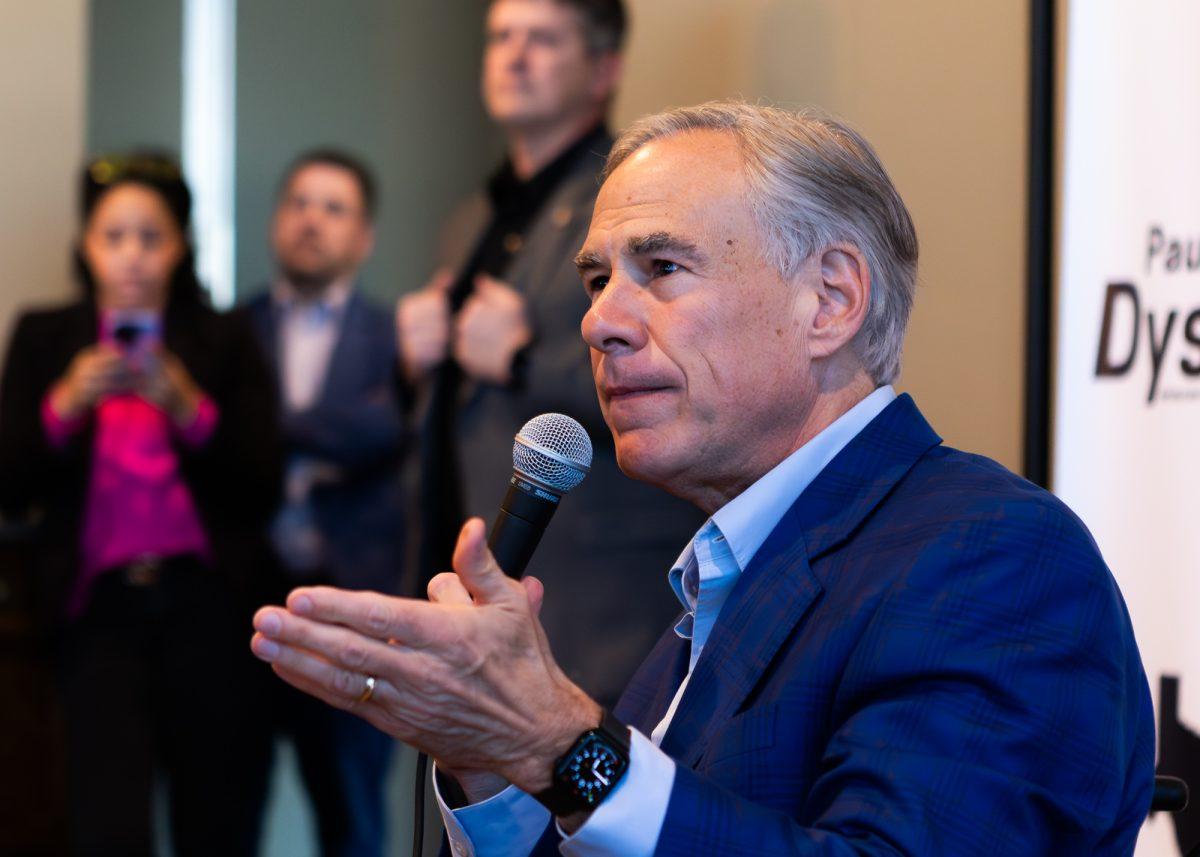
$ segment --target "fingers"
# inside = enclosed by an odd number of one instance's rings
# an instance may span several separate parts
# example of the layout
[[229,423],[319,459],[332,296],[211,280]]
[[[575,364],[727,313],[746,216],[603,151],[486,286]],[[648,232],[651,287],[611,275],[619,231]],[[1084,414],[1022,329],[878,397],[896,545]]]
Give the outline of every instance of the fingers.
[[535,616],[539,615],[543,604],[544,596],[544,586],[537,577],[527,576],[520,579],[520,583],[526,591],[526,595],[532,610]]
[[511,582],[499,567],[485,541],[485,527],[482,519],[477,517],[468,520],[461,529],[452,560],[453,567],[466,590],[479,602],[490,603],[507,600],[512,597]]
[[512,288],[504,282],[486,274],[477,274],[474,280],[475,291],[484,299],[489,299],[494,298],[508,292],[513,292]]
[[434,283],[421,290],[402,297],[397,303],[396,318],[398,345],[405,370],[411,380],[417,380],[446,357],[449,348],[450,330],[448,284],[443,288],[439,284],[443,281],[436,278]]
[[427,586],[427,595],[431,602],[442,604],[454,604],[468,606],[474,603],[471,597],[456,574],[444,572],[433,577]]
[[255,634],[251,642],[251,649],[262,659],[269,662],[274,673],[292,686],[336,708],[353,713],[367,720],[381,730],[402,739],[410,736],[398,734],[397,723],[389,716],[388,707],[402,696],[387,679],[376,677],[376,685],[369,699],[365,701],[361,699],[366,689],[366,675],[354,673],[340,668],[311,653],[285,646],[277,648],[272,657],[264,657],[264,650],[273,643],[261,634]]
[[439,268],[433,275],[426,287],[433,291],[448,292],[454,283],[455,275],[451,269],[445,268]]
[[508,313],[518,313],[524,310],[525,300],[521,293],[507,283],[486,275],[481,274],[476,277],[472,297],[490,308]]
[[287,645],[283,645],[259,631],[252,636],[251,647],[254,654],[271,665],[279,675],[291,684],[339,708],[351,710],[365,689],[365,674],[354,672],[338,666],[310,652]]
[[122,351],[115,343],[107,341],[103,341],[96,344],[93,348],[93,353],[97,358],[105,361],[120,360],[122,356]]
[[290,593],[287,600],[287,612],[294,616],[313,620],[309,624],[322,623],[340,625],[378,641],[395,639],[412,648],[421,648],[444,643],[448,630],[433,605],[417,600],[392,597],[368,591],[347,591],[330,587],[318,586],[298,588]]
[[403,668],[404,650],[340,626],[309,620],[277,607],[265,607],[256,612],[252,626],[265,638],[255,653],[261,657],[288,650],[303,649],[352,674],[378,674]]
[[474,290],[473,294],[490,305],[512,312],[524,312],[526,300],[522,292],[511,284],[484,274],[479,274],[474,282]]

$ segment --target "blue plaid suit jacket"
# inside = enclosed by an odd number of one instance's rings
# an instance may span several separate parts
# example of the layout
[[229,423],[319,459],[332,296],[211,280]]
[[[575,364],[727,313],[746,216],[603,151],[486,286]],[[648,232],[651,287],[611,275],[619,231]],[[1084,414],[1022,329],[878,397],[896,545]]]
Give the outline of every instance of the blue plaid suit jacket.
[[[1149,691],[1122,596],[1085,527],[1060,501],[989,460],[944,447],[908,396],[900,396],[842,451],[799,497],[746,569],[720,614],[661,747],[679,763],[657,852],[664,855],[752,854],[1067,855],[1129,854],[1150,802],[1154,767],[1153,715]],[[688,643],[669,630],[637,673],[615,713],[648,735],[664,714],[688,666]],[[552,829],[536,851],[557,854]]]

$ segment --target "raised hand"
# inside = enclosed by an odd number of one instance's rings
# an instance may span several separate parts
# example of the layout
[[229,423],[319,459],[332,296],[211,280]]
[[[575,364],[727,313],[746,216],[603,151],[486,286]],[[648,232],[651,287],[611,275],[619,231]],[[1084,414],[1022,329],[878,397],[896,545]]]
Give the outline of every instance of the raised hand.
[[550,786],[552,763],[568,749],[578,735],[600,723],[601,708],[565,676],[554,661],[536,615],[542,586],[530,577],[519,582],[505,576],[486,547],[483,521],[475,518],[463,526],[453,560],[455,574],[433,578],[429,602],[321,587],[293,590],[285,608],[265,607],[255,615],[252,649],[286,681],[336,707],[357,713],[385,732],[430,754],[444,770],[462,775],[469,793],[495,789],[480,773],[493,774],[533,794]]

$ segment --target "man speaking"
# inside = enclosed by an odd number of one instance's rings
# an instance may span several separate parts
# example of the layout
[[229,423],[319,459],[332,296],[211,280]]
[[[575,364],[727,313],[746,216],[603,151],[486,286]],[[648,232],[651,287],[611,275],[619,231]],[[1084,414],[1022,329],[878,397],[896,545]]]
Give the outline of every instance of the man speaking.
[[592,304],[583,321],[599,398],[625,472],[689,500],[710,516],[668,574],[686,612],[660,640],[610,715],[557,668],[537,621],[541,584],[505,578],[486,548],[482,520],[465,523],[450,572],[431,580],[428,603],[318,587],[294,590],[286,606],[260,610],[251,647],[285,680],[428,752],[437,761],[439,794],[455,854],[1101,854],[1128,854],[1150,800],[1153,775],[1153,717],[1148,689],[1121,595],[1085,528],[1059,501],[988,460],[944,447],[910,398],[892,392],[915,281],[917,242],[909,214],[868,143],[835,119],[725,102],[669,112],[637,122],[614,146],[578,266]]

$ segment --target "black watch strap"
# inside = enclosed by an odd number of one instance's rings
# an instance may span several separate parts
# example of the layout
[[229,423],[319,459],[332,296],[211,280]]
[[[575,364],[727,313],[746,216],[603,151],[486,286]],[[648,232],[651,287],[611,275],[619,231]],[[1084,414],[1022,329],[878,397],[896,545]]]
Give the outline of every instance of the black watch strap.
[[630,752],[629,729],[605,709],[600,725],[581,734],[566,753],[556,761],[552,775],[552,786],[533,796],[557,817],[564,817],[579,812],[593,809],[600,804],[617,785],[628,769]]

